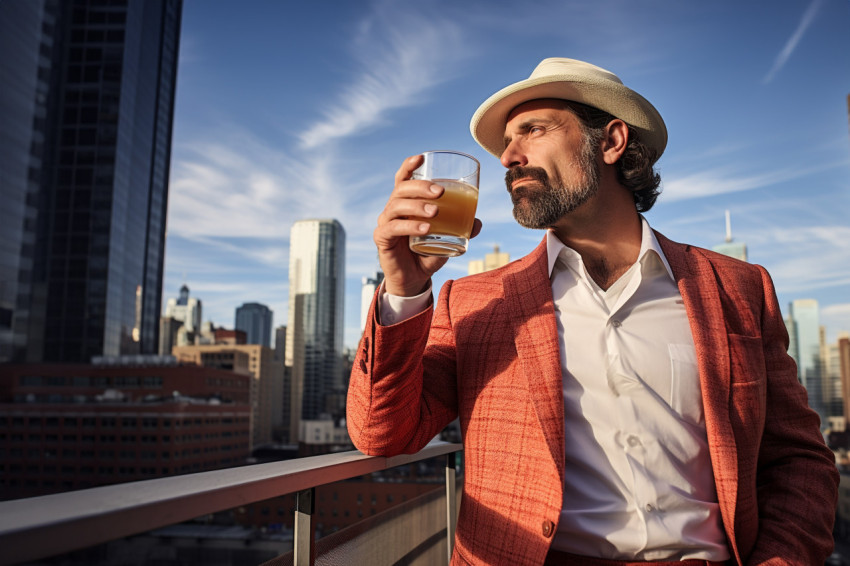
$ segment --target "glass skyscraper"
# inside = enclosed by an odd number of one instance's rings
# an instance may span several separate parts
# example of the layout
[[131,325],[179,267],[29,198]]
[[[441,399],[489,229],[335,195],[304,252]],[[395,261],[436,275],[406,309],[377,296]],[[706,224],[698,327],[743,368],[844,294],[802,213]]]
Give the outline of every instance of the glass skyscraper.
[[798,379],[807,388],[809,405],[821,416],[822,424],[826,420],[823,399],[821,349],[819,313],[818,301],[811,299],[799,299],[791,302],[789,306],[789,315],[793,322],[794,336],[792,342],[795,346],[794,350],[789,352],[797,363]]
[[0,228],[0,360],[87,362],[93,357],[156,352],[161,301],[169,164],[182,0],[3,0],[0,6],[0,112],[4,126],[0,130],[0,196],[3,200]]
[[246,332],[246,344],[259,344],[267,347],[271,347],[271,340],[273,321],[273,312],[265,305],[255,302],[250,303],[245,303],[236,309],[235,314],[235,329]]
[[329,399],[338,397],[343,388],[342,364],[344,329],[343,325],[345,277],[345,233],[341,224],[333,219],[296,221],[291,230],[289,276],[289,317],[287,328],[285,364],[292,369],[292,431],[298,431],[297,420],[313,420],[332,417],[339,407],[330,407]]

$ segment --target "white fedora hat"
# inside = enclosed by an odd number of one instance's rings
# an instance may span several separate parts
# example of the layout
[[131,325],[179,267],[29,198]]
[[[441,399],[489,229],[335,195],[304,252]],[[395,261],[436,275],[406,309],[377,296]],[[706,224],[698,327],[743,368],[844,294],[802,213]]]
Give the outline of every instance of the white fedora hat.
[[623,121],[637,130],[640,140],[661,155],[667,145],[667,131],[664,121],[656,109],[642,96],[624,85],[615,74],[589,63],[567,58],[547,58],[540,62],[528,79],[507,86],[490,97],[477,109],[470,122],[470,130],[475,140],[486,150],[497,157],[503,152],[505,128],[509,113],[520,104],[531,100],[550,98],[574,101],[602,110]]

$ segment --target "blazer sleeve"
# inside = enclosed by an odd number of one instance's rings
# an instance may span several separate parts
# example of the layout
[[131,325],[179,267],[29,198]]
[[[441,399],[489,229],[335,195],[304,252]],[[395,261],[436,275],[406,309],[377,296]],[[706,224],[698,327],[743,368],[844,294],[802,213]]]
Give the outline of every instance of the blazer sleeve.
[[457,388],[454,338],[448,308],[448,299],[453,283],[449,281],[443,285],[435,315],[433,307],[397,325],[381,326],[376,319],[376,296],[371,305],[366,328],[355,359],[350,379],[347,400],[347,425],[349,434],[356,448],[369,455],[390,456],[415,453],[420,450],[457,416]]
[[806,392],[797,379],[796,364],[787,353],[788,336],[769,275],[760,266],[765,300],[762,312],[762,336],[767,378],[765,426],[760,444],[756,475],[759,518],[758,537],[746,563],[750,565],[806,565],[823,564],[833,547],[832,529],[836,511],[839,476],[833,454],[826,445],[820,432],[818,415],[808,407]]

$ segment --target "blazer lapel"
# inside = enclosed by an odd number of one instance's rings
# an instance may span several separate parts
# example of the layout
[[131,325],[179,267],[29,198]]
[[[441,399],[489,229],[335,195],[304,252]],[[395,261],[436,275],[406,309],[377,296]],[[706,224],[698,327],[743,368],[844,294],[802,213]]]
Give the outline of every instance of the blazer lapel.
[[515,330],[515,343],[519,360],[522,365],[528,391],[534,406],[550,451],[562,478],[564,467],[564,425],[562,379],[560,364],[560,354],[554,305],[548,271],[546,239],[518,265],[518,269],[506,275],[503,283]]
[[656,236],[676,279],[689,319],[695,346],[698,363],[707,434],[718,498],[727,533],[733,532],[736,505],[738,464],[736,443],[729,416],[730,386],[730,358],[725,319],[714,269],[707,257],[688,246],[673,242],[656,232]]

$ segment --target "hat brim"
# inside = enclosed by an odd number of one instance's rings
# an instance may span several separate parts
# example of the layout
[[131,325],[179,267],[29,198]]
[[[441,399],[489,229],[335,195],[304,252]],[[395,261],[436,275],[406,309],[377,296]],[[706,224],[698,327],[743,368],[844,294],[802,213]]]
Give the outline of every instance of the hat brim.
[[578,102],[600,109],[622,120],[637,130],[640,140],[661,155],[667,145],[667,131],[665,123],[654,106],[639,94],[623,85],[612,81],[598,81],[583,75],[549,75],[544,77],[530,78],[513,84],[499,91],[490,97],[477,109],[470,122],[470,130],[476,142],[493,155],[500,157],[504,149],[505,126],[510,112],[519,105],[532,100],[551,98]]

